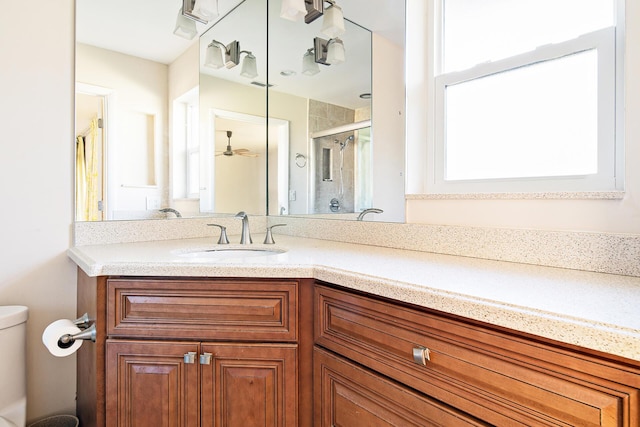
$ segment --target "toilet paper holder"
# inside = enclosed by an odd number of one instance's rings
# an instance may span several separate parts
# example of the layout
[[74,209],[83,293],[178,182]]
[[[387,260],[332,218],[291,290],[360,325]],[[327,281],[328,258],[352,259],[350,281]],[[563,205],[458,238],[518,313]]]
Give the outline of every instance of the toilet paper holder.
[[88,313],[86,313],[73,321],[74,325],[83,330],[75,334],[67,334],[63,335],[59,338],[57,343],[58,347],[64,349],[68,348],[72,346],[76,340],[90,340],[95,343],[96,339],[96,327],[94,323],[90,326],[91,322],[89,318]]

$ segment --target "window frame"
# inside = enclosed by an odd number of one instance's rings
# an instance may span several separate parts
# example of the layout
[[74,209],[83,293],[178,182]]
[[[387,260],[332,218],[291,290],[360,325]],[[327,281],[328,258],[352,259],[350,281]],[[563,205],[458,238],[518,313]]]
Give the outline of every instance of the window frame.
[[[443,46],[442,39],[444,0],[435,0],[431,12],[431,27],[434,74],[428,77],[429,93],[431,93],[432,113],[427,122],[432,124],[427,150],[429,172],[427,176],[426,191],[432,194],[521,193],[588,192],[620,191],[624,189],[624,125],[623,121],[624,89],[624,0],[616,0],[616,26],[598,30],[564,42],[541,46],[532,51],[495,61],[479,64],[466,70],[443,73],[438,72],[442,64]],[[446,87],[452,85],[585,51],[597,48],[598,56],[598,172],[594,175],[469,180],[445,181],[445,125]]]
[[[185,158],[185,191],[187,199],[200,199],[200,142],[198,133],[199,113],[199,107],[197,103],[189,103],[185,105],[185,149],[186,153]],[[194,168],[198,171],[196,182],[191,182],[192,172]]]

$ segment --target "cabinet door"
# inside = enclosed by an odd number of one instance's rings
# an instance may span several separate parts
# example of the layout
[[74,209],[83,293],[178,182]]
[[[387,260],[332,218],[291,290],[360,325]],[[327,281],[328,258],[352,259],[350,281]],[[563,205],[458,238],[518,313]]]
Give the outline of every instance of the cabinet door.
[[316,347],[314,351],[314,363],[315,425],[321,427],[359,426],[378,427],[388,426],[417,427],[435,426],[450,427],[488,426],[488,425],[441,403],[399,385],[369,371],[361,368],[337,356]]
[[[110,427],[137,427],[160,426],[164,427],[199,426],[199,411],[198,344],[179,342],[145,342],[108,340],[106,346],[106,425]],[[193,353],[196,363],[185,363],[185,354]]]
[[202,344],[202,354],[211,354],[211,360],[201,364],[202,406],[202,426],[229,427],[273,427],[297,427],[297,346],[288,344],[275,345],[263,344],[224,344]]

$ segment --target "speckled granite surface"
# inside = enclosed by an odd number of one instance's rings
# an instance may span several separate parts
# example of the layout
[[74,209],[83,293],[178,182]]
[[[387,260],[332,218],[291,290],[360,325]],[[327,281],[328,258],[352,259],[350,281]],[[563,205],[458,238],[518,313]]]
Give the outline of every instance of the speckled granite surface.
[[[89,275],[191,276],[198,277],[310,277],[378,295],[427,307],[640,361],[640,316],[636,313],[640,303],[640,278],[633,277],[478,259],[298,237],[276,235],[276,247],[287,252],[268,256],[232,257],[208,261],[201,257],[180,255],[186,251],[217,248],[212,237],[204,238],[147,242],[77,246],[69,250],[69,256]],[[254,235],[254,242],[261,242],[264,235]],[[254,244],[252,248],[262,248],[262,244]]]
[[279,227],[276,232],[289,235],[427,252],[573,269],[636,276],[640,276],[640,235],[512,229],[453,226],[418,224],[395,224],[375,222],[342,221],[288,217],[277,217],[269,220],[273,222],[286,223],[287,227]]
[[[267,224],[283,223],[288,226],[275,228],[274,233],[325,240],[478,258],[634,276],[640,277],[640,235],[489,228],[418,224],[402,224],[365,221],[361,222],[355,221],[282,216],[274,217],[251,217],[250,222],[252,233],[264,233]],[[75,246],[105,243],[114,243],[189,238],[210,236],[216,240],[220,230],[207,227],[207,223],[215,222],[227,226],[230,237],[240,233],[240,220],[230,217],[138,221],[117,221],[93,223],[75,223]],[[238,240],[235,236],[232,241]]]

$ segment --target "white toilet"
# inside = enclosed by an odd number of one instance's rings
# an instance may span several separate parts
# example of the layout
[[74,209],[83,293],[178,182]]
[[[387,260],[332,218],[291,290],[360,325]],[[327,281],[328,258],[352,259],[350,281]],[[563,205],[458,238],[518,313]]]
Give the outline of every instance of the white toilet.
[[28,316],[28,308],[24,306],[0,306],[0,377],[3,381],[0,385],[0,427],[24,427],[26,422],[26,323]]

